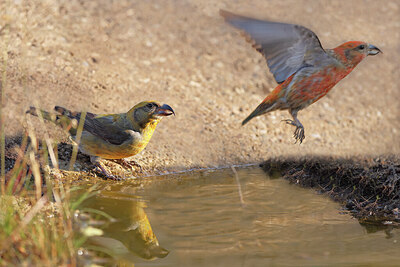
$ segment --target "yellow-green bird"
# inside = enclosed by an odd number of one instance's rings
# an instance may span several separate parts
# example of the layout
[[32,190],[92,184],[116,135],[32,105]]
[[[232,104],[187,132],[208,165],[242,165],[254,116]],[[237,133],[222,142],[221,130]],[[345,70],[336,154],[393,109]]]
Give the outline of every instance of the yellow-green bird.
[[[157,125],[164,116],[169,116],[175,114],[172,108],[166,104],[161,105],[154,101],[145,101],[136,105],[126,113],[114,114],[103,114],[99,115],[87,112],[83,126],[82,135],[79,144],[79,150],[83,153],[89,155],[92,163],[99,167],[107,177],[114,178],[103,168],[99,162],[100,158],[118,160],[133,156],[142,151],[151,139]],[[37,116],[39,111],[44,119],[51,121],[67,130],[74,141],[77,134],[77,126],[83,112],[72,112],[65,108],[59,106],[55,106],[56,115],[43,110],[39,110],[32,106],[26,113]],[[122,164],[129,164],[123,160]]]

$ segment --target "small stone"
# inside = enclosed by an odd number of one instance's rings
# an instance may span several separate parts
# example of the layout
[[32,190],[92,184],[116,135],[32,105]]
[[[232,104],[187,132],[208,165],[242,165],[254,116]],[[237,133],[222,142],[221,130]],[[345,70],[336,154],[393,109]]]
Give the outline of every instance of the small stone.
[[223,68],[224,66],[224,64],[222,62],[218,61],[215,63],[215,66],[219,68]]
[[235,92],[238,94],[244,94],[245,92],[245,90],[243,88],[235,87]]
[[145,43],[146,46],[148,47],[152,47],[153,45],[151,41],[147,40]]
[[193,81],[190,81],[189,85],[192,86],[197,87],[201,87],[201,84],[197,82]]
[[321,135],[317,133],[312,133],[310,136],[316,139],[321,139]]
[[62,58],[58,57],[55,59],[55,62],[56,66],[62,66],[64,62],[64,60]]
[[126,15],[129,16],[133,16],[135,14],[134,9],[129,9],[126,11]]

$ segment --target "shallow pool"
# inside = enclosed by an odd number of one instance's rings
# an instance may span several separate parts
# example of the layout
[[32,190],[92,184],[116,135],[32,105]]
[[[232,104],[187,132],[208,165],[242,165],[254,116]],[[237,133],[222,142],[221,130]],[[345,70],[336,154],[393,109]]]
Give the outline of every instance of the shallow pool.
[[128,182],[120,184],[109,183],[103,187],[101,193],[86,204],[92,208],[101,210],[117,219],[104,228],[105,235],[91,240],[96,246],[103,246],[110,250],[119,250],[113,255],[121,261],[134,262],[136,266],[237,266],[298,265],[304,266],[373,264],[378,265],[397,265],[400,261],[400,229],[373,230],[361,226],[358,221],[342,210],[338,204],[310,189],[301,188],[282,179],[271,179],[259,167],[236,168],[237,177],[232,169],[192,172],[184,174],[156,177],[144,186],[133,185]]

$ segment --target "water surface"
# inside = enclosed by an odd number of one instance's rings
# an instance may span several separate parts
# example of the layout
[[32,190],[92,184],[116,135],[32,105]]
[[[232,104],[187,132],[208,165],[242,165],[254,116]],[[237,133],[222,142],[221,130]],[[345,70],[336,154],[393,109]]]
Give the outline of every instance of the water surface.
[[342,211],[338,204],[310,189],[301,188],[282,179],[271,179],[259,168],[252,167],[237,169],[238,181],[231,169],[197,172],[159,177],[141,187],[133,186],[128,183],[108,186],[91,206],[110,212],[119,222],[105,230],[112,239],[99,240],[113,248],[114,244],[108,240],[124,239],[123,243],[133,255],[125,258],[139,266],[239,266],[300,265],[313,266],[345,264],[351,265],[356,264],[396,265],[400,259],[399,229],[380,231],[369,231],[348,214]]

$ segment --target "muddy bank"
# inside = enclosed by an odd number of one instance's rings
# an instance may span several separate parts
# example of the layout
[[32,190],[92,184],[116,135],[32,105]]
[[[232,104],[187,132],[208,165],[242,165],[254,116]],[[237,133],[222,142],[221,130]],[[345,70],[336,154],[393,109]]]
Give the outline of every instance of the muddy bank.
[[383,157],[375,157],[351,159],[344,158],[326,157],[282,158],[272,159],[265,162],[261,165],[266,172],[272,176],[281,175],[286,179],[301,186],[314,188],[321,192],[326,194],[335,200],[341,202],[351,214],[362,222],[366,223],[373,222],[379,222],[386,224],[399,225],[400,221],[400,161],[398,157],[392,156],[387,156]]
[[[47,174],[56,179],[61,178],[65,182],[78,182],[84,180],[89,181],[96,178],[103,179],[108,179],[102,172],[91,163],[89,156],[79,152],[73,157],[73,145],[65,142],[53,143],[52,149],[56,159],[57,166],[54,165],[49,154],[46,144],[40,139],[34,141],[28,136],[24,134],[18,134],[6,138],[5,147],[5,169],[7,181],[13,174],[13,167],[16,172],[22,172],[32,177],[31,162],[28,158],[30,152],[33,152],[37,161],[40,165],[40,170],[42,175]],[[142,176],[147,176],[150,174],[159,174],[149,169],[148,165],[141,167],[133,167],[131,168],[125,167],[111,160],[103,160],[101,165],[120,180],[127,178],[132,178]]]

